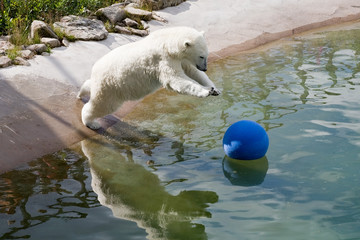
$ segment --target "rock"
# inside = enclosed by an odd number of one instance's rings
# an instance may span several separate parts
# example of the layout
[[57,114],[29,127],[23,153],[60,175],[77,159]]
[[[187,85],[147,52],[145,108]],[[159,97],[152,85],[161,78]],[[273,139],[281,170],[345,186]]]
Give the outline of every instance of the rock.
[[0,56],[4,56],[6,55],[6,51],[15,47],[14,46],[13,44],[9,42],[9,40],[4,37],[1,37],[0,40]]
[[34,57],[34,52],[33,52],[30,50],[21,50],[20,52],[20,56],[25,59],[30,59]]
[[16,66],[17,65],[30,66],[30,63],[26,60],[23,58],[18,56],[18,57],[15,58],[13,62]]
[[65,47],[69,47],[70,46],[70,42],[65,38],[63,38],[62,43]]
[[95,13],[98,18],[103,21],[110,21],[111,24],[114,25],[118,22],[120,22],[126,18],[126,13],[124,9],[122,8],[121,8],[120,4],[114,4],[114,5],[107,7],[98,9]]
[[50,56],[50,53],[48,52],[42,52],[41,55],[44,56]]
[[155,13],[153,11],[152,15],[152,19],[156,20],[157,21],[166,23],[169,22],[165,19],[161,17]]
[[35,53],[40,55],[41,54],[46,51],[47,51],[47,46],[44,44],[34,44],[29,46],[25,49],[28,50],[33,51]]
[[2,50],[6,51],[10,49],[14,48],[14,45],[7,40],[0,40],[0,50]]
[[128,17],[133,18],[139,19],[141,20],[150,21],[152,17],[152,13],[148,11],[136,8],[138,5],[131,3],[133,4],[130,4],[125,7],[125,11],[127,12]]
[[6,56],[1,56],[0,59],[0,68],[4,68],[10,66],[12,62],[10,58]]
[[55,32],[51,29],[52,28],[45,23],[45,22],[37,20],[34,20],[31,25],[30,34],[31,39],[35,39],[34,38],[37,34],[40,38],[43,37],[47,37],[59,39]]
[[123,34],[131,35],[132,33],[131,29],[130,31],[128,27],[126,27],[118,26],[118,25],[114,27],[114,31],[118,33]]
[[145,21],[141,20],[141,23],[143,27],[145,30],[149,28],[150,27],[149,24]]
[[138,28],[139,26],[139,24],[135,21],[129,18],[126,18],[122,21],[124,22],[126,26],[131,27]]
[[145,163],[150,166],[151,166],[155,164],[156,163],[152,160],[149,160]]
[[150,0],[152,3],[152,9],[154,10],[158,10],[169,7],[174,6],[176,6],[180,4],[186,0]]
[[143,37],[148,35],[149,34],[147,30],[142,30],[131,28],[130,29],[130,30],[132,33],[133,34]]
[[0,40],[3,41],[10,41],[11,35],[7,35],[3,36],[0,36]]
[[41,38],[41,40],[40,41],[46,45],[52,48],[59,47],[61,46],[61,44],[59,40],[54,38]]
[[108,33],[102,21],[95,19],[90,19],[78,16],[70,15],[71,16],[66,16],[61,19],[60,22],[55,22],[54,25],[55,28],[60,28],[67,36],[72,36],[76,39],[83,40],[101,40],[105,39],[108,35]]
[[69,47],[70,46],[70,42],[65,38],[63,38],[62,43],[65,47]]

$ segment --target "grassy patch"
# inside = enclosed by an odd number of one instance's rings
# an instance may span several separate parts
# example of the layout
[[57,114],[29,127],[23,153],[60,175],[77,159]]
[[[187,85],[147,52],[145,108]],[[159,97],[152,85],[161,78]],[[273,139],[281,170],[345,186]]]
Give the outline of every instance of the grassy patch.
[[13,61],[14,61],[14,59],[20,55],[20,50],[22,49],[18,46],[13,47],[15,48],[9,49],[6,51],[8,57]]
[[54,28],[53,29],[53,30],[58,37],[60,41],[64,39],[65,37],[68,41],[72,42],[75,42],[76,40],[76,39],[73,35],[69,35],[64,32],[61,28],[57,27],[56,27]]
[[148,11],[152,11],[153,7],[152,1],[148,0],[141,0],[139,4],[141,9],[144,10]]

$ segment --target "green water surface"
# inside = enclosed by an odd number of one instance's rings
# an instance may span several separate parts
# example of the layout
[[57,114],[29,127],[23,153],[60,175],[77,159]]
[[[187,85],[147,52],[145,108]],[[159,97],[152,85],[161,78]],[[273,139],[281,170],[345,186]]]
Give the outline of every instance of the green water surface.
[[[72,147],[38,159],[21,168],[0,175],[0,239],[129,239],[178,240],[212,239],[216,240],[255,239],[327,239],[360,239],[360,23],[354,23],[351,27],[345,26],[342,30],[321,32],[286,40],[266,49],[221,60],[210,64],[208,74],[222,92],[221,96],[202,99],[179,95],[162,90],[146,98],[124,119],[102,135],[87,139]],[[269,134],[270,146],[265,158],[252,161],[238,161],[225,157],[222,147],[222,135],[231,124],[242,119],[254,120],[261,124]]]

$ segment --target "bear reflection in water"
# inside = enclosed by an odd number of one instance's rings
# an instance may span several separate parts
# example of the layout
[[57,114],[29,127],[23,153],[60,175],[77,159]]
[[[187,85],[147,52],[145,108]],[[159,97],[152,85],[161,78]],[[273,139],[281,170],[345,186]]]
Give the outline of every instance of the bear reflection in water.
[[218,201],[218,197],[215,192],[207,191],[182,191],[178,195],[174,196],[168,193],[158,177],[146,169],[146,165],[143,165],[133,162],[131,150],[116,140],[105,140],[105,138],[96,137],[82,141],[82,150],[88,159],[91,167],[92,183],[92,187],[98,196],[98,199],[101,204],[111,209],[115,217],[136,222],[138,226],[146,230],[149,239],[159,240],[164,239],[207,239],[204,226],[200,224],[192,223],[192,219],[200,217],[211,217],[211,213],[206,210],[208,203],[214,203]]

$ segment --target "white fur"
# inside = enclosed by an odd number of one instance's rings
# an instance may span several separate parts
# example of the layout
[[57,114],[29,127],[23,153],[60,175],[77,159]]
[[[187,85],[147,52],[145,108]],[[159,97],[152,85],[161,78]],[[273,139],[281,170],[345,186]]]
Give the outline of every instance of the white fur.
[[97,129],[101,126],[96,120],[96,118],[102,117],[115,111],[121,106],[124,101],[131,100],[138,100],[160,88],[161,86],[179,93],[200,97],[206,97],[210,95],[216,95],[220,94],[212,82],[203,71],[206,71],[208,52],[203,33],[199,32],[194,29],[186,27],[178,27],[159,30],[151,34],[147,37],[139,41],[118,47],[104,56],[96,62],[92,69],[91,78],[84,83],[80,90],[78,98],[91,94],[89,102],[85,104],[82,110],[82,118],[83,124],[93,129]]

